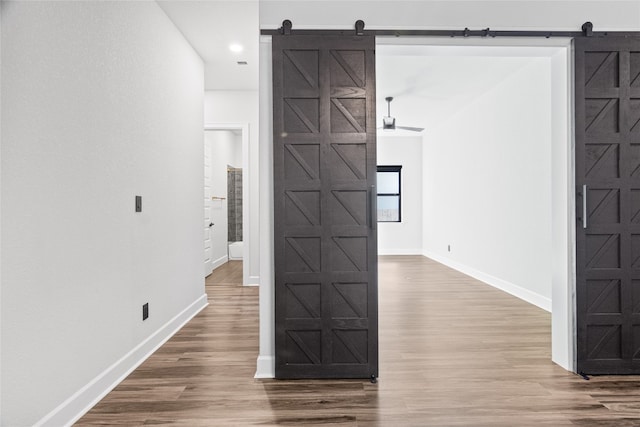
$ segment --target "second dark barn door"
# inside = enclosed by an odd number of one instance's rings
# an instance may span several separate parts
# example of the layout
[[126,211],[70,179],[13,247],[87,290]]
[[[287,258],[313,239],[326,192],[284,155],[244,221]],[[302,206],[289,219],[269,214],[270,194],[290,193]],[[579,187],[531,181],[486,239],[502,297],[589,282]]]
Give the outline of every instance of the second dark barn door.
[[274,159],[275,267],[275,312],[276,378],[367,378],[378,375],[377,273],[377,253],[375,205],[376,156],[375,133],[375,42],[373,37],[294,36],[273,36]]
[[590,374],[640,374],[640,39],[616,37],[598,38],[576,38],[575,45],[576,140],[577,228],[577,353],[578,371]]

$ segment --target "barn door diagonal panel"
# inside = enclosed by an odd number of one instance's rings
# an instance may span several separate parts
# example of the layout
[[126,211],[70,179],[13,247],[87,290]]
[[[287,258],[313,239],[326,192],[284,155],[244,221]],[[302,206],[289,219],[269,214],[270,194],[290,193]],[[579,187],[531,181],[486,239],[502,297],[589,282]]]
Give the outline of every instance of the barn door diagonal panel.
[[276,378],[372,378],[378,377],[377,252],[375,209],[376,158],[375,133],[375,42],[372,36],[306,36],[284,35],[273,37],[274,161],[274,207]]
[[575,39],[576,186],[577,228],[577,273],[576,296],[577,320],[577,355],[578,371],[587,374],[640,374],[640,38],[628,37],[598,38],[588,37]]

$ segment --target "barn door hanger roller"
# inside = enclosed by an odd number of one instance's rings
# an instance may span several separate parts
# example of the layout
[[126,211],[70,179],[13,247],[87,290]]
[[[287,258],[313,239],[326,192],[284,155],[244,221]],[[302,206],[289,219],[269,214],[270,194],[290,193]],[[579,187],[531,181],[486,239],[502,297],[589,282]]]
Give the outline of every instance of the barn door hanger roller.
[[[292,21],[288,19],[285,19],[282,24],[282,25],[278,30],[280,34],[285,35],[291,35],[292,31]],[[357,20],[354,25],[355,29],[355,35],[360,36],[364,35],[364,28],[365,24],[363,20]],[[346,35],[344,31],[339,31],[340,34]]]

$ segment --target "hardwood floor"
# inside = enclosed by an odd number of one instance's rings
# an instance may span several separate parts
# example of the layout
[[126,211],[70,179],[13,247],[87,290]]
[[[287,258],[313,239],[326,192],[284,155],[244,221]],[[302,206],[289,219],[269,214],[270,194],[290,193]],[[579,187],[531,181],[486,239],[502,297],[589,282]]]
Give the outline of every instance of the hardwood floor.
[[77,426],[112,425],[244,426],[248,425],[443,426],[640,426],[640,377],[593,377],[588,382],[550,362],[550,314],[536,307],[423,257],[415,256],[379,257],[380,376],[378,384],[357,380],[314,380],[282,381],[253,379],[258,351],[258,287],[241,287],[242,262],[229,263],[215,271],[205,282],[211,304],[137,369],[78,422]]

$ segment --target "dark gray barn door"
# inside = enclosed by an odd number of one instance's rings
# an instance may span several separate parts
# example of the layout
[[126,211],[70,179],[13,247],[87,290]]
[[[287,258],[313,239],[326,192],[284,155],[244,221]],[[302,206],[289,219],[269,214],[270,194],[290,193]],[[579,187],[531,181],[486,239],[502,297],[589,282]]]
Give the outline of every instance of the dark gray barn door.
[[576,175],[577,193],[576,199],[577,215],[577,359],[579,372],[594,374],[640,374],[640,39],[609,37],[605,38],[580,38],[575,40]]
[[377,256],[375,190],[376,175],[375,114],[375,42],[373,37],[284,36],[273,36],[274,163],[275,263],[275,316],[276,378],[366,378],[378,375],[377,273]]

